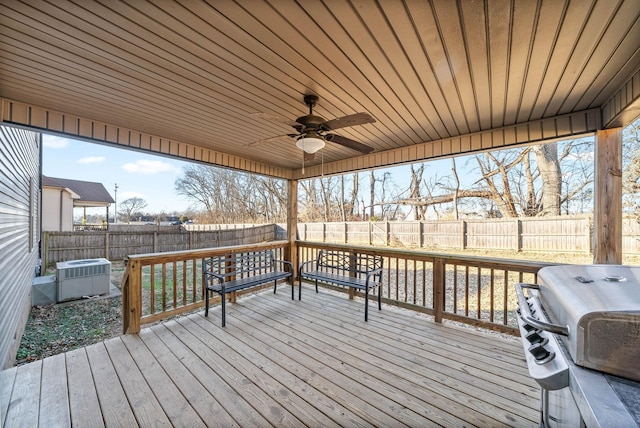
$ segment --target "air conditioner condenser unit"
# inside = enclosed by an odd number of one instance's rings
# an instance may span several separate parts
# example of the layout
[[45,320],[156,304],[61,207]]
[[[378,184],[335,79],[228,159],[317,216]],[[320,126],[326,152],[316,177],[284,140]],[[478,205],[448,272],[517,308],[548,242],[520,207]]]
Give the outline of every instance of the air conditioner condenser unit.
[[110,288],[111,263],[106,259],[101,258],[97,259],[88,259],[59,262],[56,264],[57,276],[57,301],[60,302],[68,300],[79,299],[85,296],[91,296],[105,294],[109,292]]

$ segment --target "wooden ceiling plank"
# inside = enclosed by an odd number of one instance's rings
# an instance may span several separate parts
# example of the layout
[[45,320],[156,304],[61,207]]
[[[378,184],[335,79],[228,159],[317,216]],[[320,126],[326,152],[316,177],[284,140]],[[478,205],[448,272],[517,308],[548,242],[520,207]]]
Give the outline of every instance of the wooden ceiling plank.
[[[628,59],[634,55],[640,54],[640,48],[637,42],[640,38],[640,3],[636,1],[625,1],[611,21],[580,75],[561,109],[562,110],[578,110],[595,107],[605,103],[602,94],[612,92],[620,88],[628,77],[629,73],[635,71],[624,66],[632,67]],[[593,86],[601,88],[599,91],[587,90]]]
[[438,22],[430,4],[421,0],[410,0],[405,3],[414,22],[417,35],[427,48],[425,55],[430,67],[429,71],[434,77],[436,84],[430,87],[430,93],[437,92],[443,97],[447,105],[447,110],[455,120],[452,125],[456,128],[450,134],[455,135],[468,132],[466,121],[460,121],[459,118],[464,116],[463,108],[457,95],[457,91],[453,81],[454,77],[448,64],[443,40],[438,26]]
[[462,108],[462,115],[458,116],[458,128],[464,133],[475,132],[479,130],[480,126],[475,108],[474,90],[469,68],[466,43],[470,44],[468,49],[473,49],[474,40],[464,40],[461,26],[460,13],[457,7],[452,7],[450,2],[446,0],[434,0],[433,5],[442,39],[445,47],[446,61],[442,66],[446,64],[453,79],[448,88],[444,88],[445,95],[452,98],[455,93]]
[[510,46],[513,29],[513,6],[507,1],[503,1],[497,2],[492,2],[488,4],[489,58],[490,84],[491,114],[492,128],[504,126],[504,114],[506,107],[507,87],[509,80],[509,70],[511,50]]
[[[108,73],[104,73],[100,72],[102,73],[96,73],[98,76],[103,75],[108,75]],[[156,83],[154,86],[158,87],[159,85]],[[44,48],[44,52],[46,52],[49,50],[45,49]],[[53,47],[49,47],[49,49],[54,49]],[[164,86],[162,87],[166,89],[166,86]],[[165,100],[166,98],[166,93],[165,95]],[[92,86],[94,85],[90,85],[88,86]],[[59,56],[62,57],[62,55]],[[122,79],[125,80],[127,79]],[[129,79],[132,80],[134,79]]]
[[[412,122],[416,122],[419,126],[414,128],[418,132],[419,142],[430,141],[438,138],[438,134],[426,111],[433,113],[434,109],[429,100],[423,98],[423,103],[418,103],[417,96],[423,92],[423,88],[409,59],[407,51],[399,41],[395,28],[410,27],[410,22],[405,10],[398,7],[392,7],[387,10],[391,16],[383,14],[385,10],[378,6],[374,7],[366,0],[352,0],[354,8],[358,11],[362,21],[368,30],[370,37],[374,39],[376,43],[359,43],[367,57],[372,59],[380,75],[384,76],[389,86],[394,88],[397,102],[402,104]],[[363,33],[355,32],[353,36],[358,37]],[[397,18],[392,22],[391,17]],[[394,22],[398,27],[393,26]],[[389,56],[393,54],[393,59]]]
[[454,119],[444,96],[440,91],[432,91],[427,88],[438,88],[438,83],[433,72],[433,65],[428,61],[429,41],[421,39],[416,29],[417,21],[420,17],[413,16],[410,6],[411,2],[402,8],[402,12],[396,12],[397,4],[390,2],[381,2],[380,4],[407,53],[408,57],[421,89],[417,92],[418,102],[423,103],[423,99],[427,101],[426,105],[422,106],[432,123],[440,138],[457,132]]
[[480,129],[490,129],[492,121],[491,106],[491,92],[489,70],[489,56],[486,33],[487,19],[485,11],[485,4],[482,2],[460,2],[460,15],[462,22],[462,27],[467,45],[466,53],[468,60],[473,87],[473,93],[476,112]]
[[605,28],[611,12],[611,4],[607,2],[594,2],[593,7],[587,11],[583,9],[576,10],[577,6],[571,3],[563,25],[559,40],[553,52],[562,68],[551,68],[551,74],[557,77],[555,84],[549,79],[545,79],[546,89],[552,92],[548,94],[543,94],[544,99],[549,100],[544,108],[540,105],[534,109],[534,114],[538,113],[542,117],[549,117],[558,114],[572,88],[583,69],[587,59],[592,53]]
[[511,28],[512,34],[509,47],[508,80],[506,85],[505,108],[502,119],[505,126],[516,123],[518,113],[522,104],[522,95],[529,68],[536,66],[532,62],[532,54],[538,22],[540,16],[539,11],[542,6],[542,1],[535,2],[527,0],[522,0],[515,3],[513,11],[513,22]]
[[[305,50],[305,58],[313,63],[323,64],[323,73],[344,91],[347,97],[331,93],[320,93],[321,100],[330,101],[328,106],[319,105],[317,112],[324,115],[324,111],[337,117],[344,111],[335,112],[329,109],[331,105],[339,106],[344,104],[351,105],[351,109],[343,112],[349,114],[360,111],[362,103],[369,105],[367,112],[382,123],[393,123],[399,129],[392,133],[374,124],[365,127],[378,130],[385,136],[387,141],[392,141],[393,145],[382,146],[382,148],[395,147],[420,138],[413,133],[407,131],[406,119],[394,108],[391,116],[387,107],[395,96],[391,92],[381,93],[389,88],[382,77],[372,68],[371,61],[362,51],[361,46],[357,44],[350,32],[338,18],[331,2],[327,4],[329,10],[319,3],[307,4],[305,10],[284,7],[282,3],[276,2],[272,5],[281,14],[286,14],[288,21],[308,30],[305,34],[305,39],[313,40],[314,49]],[[353,19],[348,24],[355,25],[358,19]],[[360,25],[361,32],[365,32],[366,28]],[[319,27],[314,27],[313,22],[320,23]],[[366,102],[367,98],[371,103]]]
[[532,63],[529,64],[525,78],[523,80],[523,86],[517,113],[514,123],[531,120],[533,108],[540,94],[544,79],[551,77],[548,72],[550,67],[553,51],[560,29],[567,5],[566,1],[545,1],[540,5],[539,14],[536,27],[534,29],[534,36],[533,45],[531,49],[531,59]]
[[[157,8],[145,8],[145,14],[139,11],[140,19],[145,16],[144,27],[161,37],[158,42],[164,39],[172,39],[175,45],[171,54],[183,61],[193,64],[209,75],[235,81],[237,77],[242,76],[241,81],[246,83],[246,88],[255,87],[258,93],[264,93],[263,97],[247,97],[247,105],[259,99],[265,101],[260,105],[262,109],[273,104],[272,100],[287,102],[291,99],[288,89],[297,82],[292,75],[286,74],[282,79],[282,71],[244,47],[192,12],[182,7],[175,7],[170,15]],[[133,8],[143,4],[135,0],[128,5]],[[245,109],[243,119],[247,117],[247,113],[254,111],[256,107]],[[111,7],[119,6],[124,7],[122,3],[111,3]],[[139,37],[146,37],[142,33]],[[222,45],[227,46],[226,50]]]

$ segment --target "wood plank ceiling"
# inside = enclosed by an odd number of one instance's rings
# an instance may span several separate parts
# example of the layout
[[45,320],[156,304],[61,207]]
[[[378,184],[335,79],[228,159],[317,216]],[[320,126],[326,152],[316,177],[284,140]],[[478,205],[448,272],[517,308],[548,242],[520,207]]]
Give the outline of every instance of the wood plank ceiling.
[[[640,0],[501,0],[497,1],[463,0],[298,0],[210,0],[122,0],[0,0],[0,98],[4,99],[3,121],[29,124],[30,116],[21,120],[12,116],[11,106],[22,104],[93,121],[131,130],[275,168],[275,175],[295,177],[303,155],[289,136],[249,146],[252,142],[294,132],[286,122],[308,113],[302,95],[313,92],[321,97],[314,112],[327,119],[367,111],[377,122],[341,129],[336,133],[371,146],[375,152],[364,161],[345,162],[362,154],[330,142],[310,165],[324,161],[334,172],[486,148],[484,144],[463,147],[459,144],[440,151],[401,152],[405,148],[566,115],[591,123],[567,126],[571,131],[547,134],[549,138],[592,131],[599,127],[635,119],[640,95]],[[211,157],[137,143],[139,147],[220,164],[225,164]],[[55,130],[45,119],[35,125]]]

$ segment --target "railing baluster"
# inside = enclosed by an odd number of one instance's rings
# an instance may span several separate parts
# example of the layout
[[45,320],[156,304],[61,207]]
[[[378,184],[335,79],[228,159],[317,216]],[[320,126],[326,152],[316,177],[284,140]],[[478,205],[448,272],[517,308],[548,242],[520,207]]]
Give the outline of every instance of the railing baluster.
[[150,268],[150,285],[149,289],[150,297],[150,313],[153,314],[156,312],[155,304],[155,265],[151,263]]

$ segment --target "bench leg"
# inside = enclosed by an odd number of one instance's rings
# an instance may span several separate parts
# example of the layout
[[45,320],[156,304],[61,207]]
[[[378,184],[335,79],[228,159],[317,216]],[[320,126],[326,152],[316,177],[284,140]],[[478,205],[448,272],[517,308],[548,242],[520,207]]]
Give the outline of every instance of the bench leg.
[[378,296],[378,305],[380,311],[381,309],[381,292],[382,294],[381,286],[378,286],[377,290]]
[[315,288],[317,294],[318,292],[318,281],[316,278],[315,283]]
[[369,321],[368,320],[368,291],[369,290],[365,289],[365,322]]
[[208,317],[209,307],[209,290],[205,288],[205,317]]
[[226,323],[226,293],[222,293],[221,295],[222,315],[222,327],[225,327]]
[[274,280],[274,294],[276,294],[277,282],[277,280]]

